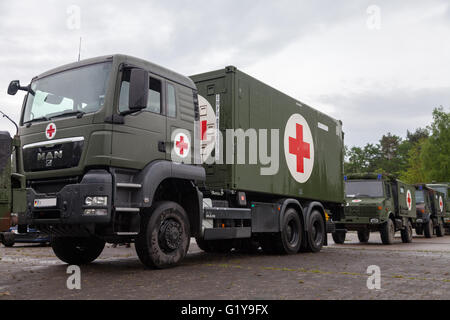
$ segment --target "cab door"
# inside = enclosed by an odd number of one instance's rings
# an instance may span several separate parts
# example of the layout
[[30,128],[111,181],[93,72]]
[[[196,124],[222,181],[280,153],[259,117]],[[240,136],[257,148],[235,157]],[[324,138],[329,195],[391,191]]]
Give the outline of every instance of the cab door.
[[196,123],[194,107],[194,97],[192,89],[166,79],[164,90],[165,92],[165,105],[166,123],[166,159],[169,160],[189,164],[193,163],[194,148],[198,133],[195,127]]
[[[140,111],[123,117],[123,124],[114,124],[113,127],[111,166],[118,167],[141,169],[151,162],[157,160],[162,160],[166,158],[164,145],[166,140],[166,117],[164,113],[165,98],[164,89],[164,79],[156,75],[149,72],[149,82],[147,107]],[[130,70],[123,69],[118,100],[118,112],[128,110]]]

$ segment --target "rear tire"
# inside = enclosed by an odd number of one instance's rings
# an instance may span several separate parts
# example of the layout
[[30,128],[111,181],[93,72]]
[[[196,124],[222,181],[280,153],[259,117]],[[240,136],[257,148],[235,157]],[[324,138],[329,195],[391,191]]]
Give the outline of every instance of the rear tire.
[[427,238],[431,238],[433,234],[433,223],[431,217],[429,221],[422,226],[424,226],[423,230],[424,232],[424,236]]
[[416,234],[419,235],[423,235],[423,228],[422,224],[418,225],[417,225],[415,229],[416,230]]
[[165,268],[172,267],[180,263],[186,255],[190,244],[190,227],[186,212],[181,206],[174,202],[168,201],[157,202],[152,208],[150,212],[144,213],[141,222],[141,229],[136,241],[135,246],[137,254],[142,263],[148,267],[157,268]]
[[445,231],[444,222],[441,220],[439,224],[436,229],[436,233],[437,237],[443,237],[445,235]]
[[266,253],[289,254],[293,254],[298,253],[302,242],[303,229],[303,225],[298,213],[295,209],[290,208],[285,211],[281,228],[281,232],[272,235],[264,237],[262,244],[263,249]]
[[370,236],[370,232],[369,230],[365,230],[363,231],[359,231],[357,232],[359,241],[361,242],[359,243],[367,243],[369,240]]
[[1,239],[4,246],[10,248],[8,247],[13,247],[15,243],[15,237],[14,233],[10,232],[6,232],[8,233],[3,233],[3,235]]
[[395,234],[395,230],[394,221],[393,223],[392,219],[388,219],[386,223],[381,227],[380,233],[381,239],[383,244],[388,245],[392,244],[394,242]]
[[333,232],[332,235],[333,241],[337,244],[344,244],[346,236],[346,232],[342,232],[336,231],[337,232]]
[[93,237],[83,237],[79,238],[69,237],[56,237],[52,238],[51,245],[54,252],[57,257],[64,262],[73,265],[80,265],[87,264],[93,261],[98,258],[102,252],[105,245],[105,241],[99,238],[91,236]]
[[325,222],[320,212],[316,210],[311,213],[309,220],[310,222],[310,228],[307,233],[307,237],[302,245],[303,249],[301,250],[315,253],[320,251],[322,249],[326,234]]
[[401,238],[403,243],[411,243],[412,241],[412,232],[413,234],[412,226],[411,222],[408,220],[404,229],[402,230],[401,231]]

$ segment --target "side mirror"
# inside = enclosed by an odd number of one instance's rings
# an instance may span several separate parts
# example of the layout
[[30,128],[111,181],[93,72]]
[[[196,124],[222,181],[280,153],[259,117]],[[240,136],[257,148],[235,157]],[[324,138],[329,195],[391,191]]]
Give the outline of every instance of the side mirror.
[[149,88],[149,76],[148,72],[142,69],[133,68],[130,75],[129,96],[129,111],[133,112],[141,110],[147,107],[148,94]]
[[9,85],[8,90],[8,94],[11,95],[15,95],[18,91],[20,88],[20,81],[18,80],[13,80]]

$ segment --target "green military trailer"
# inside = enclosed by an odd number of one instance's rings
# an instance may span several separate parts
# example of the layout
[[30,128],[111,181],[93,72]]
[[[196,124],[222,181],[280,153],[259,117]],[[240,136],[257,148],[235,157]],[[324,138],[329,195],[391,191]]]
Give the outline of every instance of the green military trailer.
[[[71,264],[89,263],[99,256],[106,243],[134,242],[138,256],[146,266],[161,268],[179,264],[187,253],[191,237],[195,237],[205,251],[228,251],[233,248],[251,250],[261,245],[265,251],[292,254],[304,250],[318,252],[326,242],[327,215],[338,218],[343,210],[343,138],[341,123],[230,67],[226,69],[189,78],[147,61],[124,55],[112,55],[85,60],[56,68],[33,78],[29,86],[21,86],[19,81],[12,81],[7,92],[13,95],[21,90],[26,92],[22,109],[19,132],[22,144],[19,156],[27,182],[26,221],[52,237],[52,249],[61,260]],[[241,129],[246,134],[258,133],[258,138],[241,151],[238,143],[234,146],[217,144],[212,148],[204,141],[209,128],[219,128],[212,134],[219,142],[222,129]],[[220,155],[237,157],[237,162],[220,163]],[[208,101],[214,105],[214,114],[207,111]],[[259,151],[259,161],[254,162],[256,144]]]
[[344,243],[347,231],[357,231],[360,242],[364,243],[369,241],[370,232],[380,232],[381,237],[383,244],[392,244],[394,240],[395,231],[401,231],[401,238],[404,243],[408,243],[412,241],[413,227],[416,218],[415,191],[414,187],[384,174],[353,174],[345,177],[345,183],[346,205],[344,211],[344,216],[339,220],[335,220],[336,226],[336,230],[333,234],[333,239],[336,243],[340,244]]
[[444,202],[445,196],[443,193],[432,189],[423,184],[416,184],[415,198],[416,202],[417,217],[413,226],[416,230],[416,234],[420,235],[424,234],[425,238],[431,238],[434,233],[439,237],[445,236],[444,217],[445,219],[445,206]]
[[12,168],[11,157],[11,152],[20,146],[20,142],[17,136],[13,140],[9,133],[4,131],[0,131],[0,240],[5,246],[10,247],[14,245],[14,234],[9,231],[11,224],[11,213],[14,212],[24,211],[25,199],[25,181],[23,176],[14,172],[16,170]]
[[450,182],[436,183],[432,182],[434,183],[428,184],[426,186],[432,189],[442,193],[442,199],[439,199],[439,207],[443,207],[444,213],[445,211],[444,217],[444,221],[445,233],[450,234]]

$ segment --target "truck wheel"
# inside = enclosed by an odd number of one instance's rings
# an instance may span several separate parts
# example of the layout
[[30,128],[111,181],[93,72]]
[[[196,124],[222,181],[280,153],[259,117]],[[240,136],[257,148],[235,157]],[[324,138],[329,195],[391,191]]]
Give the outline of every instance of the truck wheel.
[[388,244],[392,244],[394,241],[395,234],[395,230],[394,221],[393,223],[392,219],[388,219],[387,222],[382,225],[380,232],[382,243],[388,245]]
[[3,245],[6,247],[13,247],[15,243],[15,237],[14,233],[10,232],[5,232],[7,233],[3,233],[2,240]]
[[52,249],[57,257],[61,260],[71,265],[78,265],[87,264],[93,261],[101,254],[103,250],[105,245],[105,241],[96,237],[82,237],[78,238],[68,237],[53,237],[51,243]]
[[423,235],[423,228],[422,224],[418,225],[417,225],[415,229],[416,230],[416,234],[419,235]]
[[433,223],[431,218],[430,219],[427,223],[424,224],[424,236],[427,238],[431,238],[433,234]]
[[401,238],[403,243],[411,243],[412,241],[412,233],[413,233],[411,221],[410,223],[409,219],[405,226],[403,230],[401,230]]
[[320,212],[316,210],[311,213],[310,218],[310,228],[307,233],[307,237],[304,242],[302,251],[306,251],[315,253],[320,251],[322,249],[326,234],[325,222]]
[[299,216],[296,210],[292,208],[290,208],[285,211],[281,228],[281,232],[274,234],[270,236],[266,236],[263,240],[262,245],[264,252],[272,254],[272,253],[283,254],[293,254],[298,253],[302,242],[303,226]]
[[370,232],[369,230],[365,230],[363,231],[359,231],[357,232],[359,241],[361,242],[359,243],[367,243],[370,237]]
[[345,232],[335,231],[337,232],[333,232],[332,235],[333,241],[337,244],[343,244],[345,241],[346,236],[346,232]]
[[135,246],[137,254],[142,263],[148,267],[159,268],[165,268],[174,266],[181,262],[186,255],[190,244],[190,228],[188,219],[185,211],[181,206],[174,202],[168,201],[157,202],[153,207],[152,211],[144,214],[141,220],[141,229],[136,241]]
[[443,237],[445,234],[445,229],[443,221],[440,221],[439,225],[437,226],[436,233],[437,237]]

